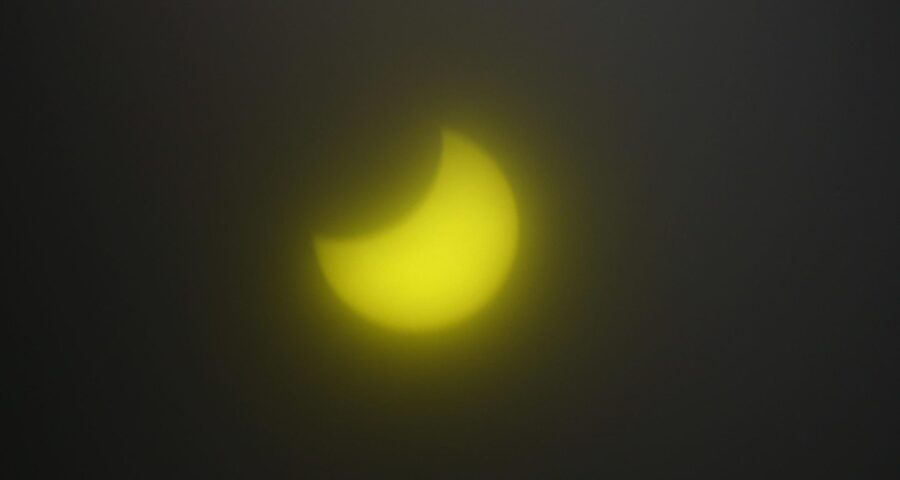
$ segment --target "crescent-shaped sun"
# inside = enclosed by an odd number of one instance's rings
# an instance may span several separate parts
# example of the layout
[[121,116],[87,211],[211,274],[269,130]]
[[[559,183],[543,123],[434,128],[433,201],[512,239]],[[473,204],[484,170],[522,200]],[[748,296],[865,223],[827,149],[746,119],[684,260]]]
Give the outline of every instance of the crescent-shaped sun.
[[513,262],[518,242],[518,214],[512,190],[495,161],[484,151],[463,135],[447,129],[442,131],[442,153],[439,167],[430,189],[419,205],[407,216],[397,223],[369,234],[347,237],[313,236],[315,253],[325,278],[341,300],[363,317],[385,327],[404,331],[421,332],[431,331],[454,324],[470,317],[493,297],[503,283]]

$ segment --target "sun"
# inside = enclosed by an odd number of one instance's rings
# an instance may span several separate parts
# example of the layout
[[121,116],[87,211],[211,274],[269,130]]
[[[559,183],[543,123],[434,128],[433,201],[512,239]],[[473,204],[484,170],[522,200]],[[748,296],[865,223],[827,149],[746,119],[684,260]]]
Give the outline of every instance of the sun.
[[349,237],[314,236],[313,244],[317,259],[326,280],[340,299],[359,315],[384,327],[411,332],[428,332],[456,324],[472,316],[492,299],[506,279],[516,253],[519,233],[519,218],[512,190],[496,162],[482,149],[462,134],[444,128],[440,165],[429,191],[409,215],[396,223],[367,234]]

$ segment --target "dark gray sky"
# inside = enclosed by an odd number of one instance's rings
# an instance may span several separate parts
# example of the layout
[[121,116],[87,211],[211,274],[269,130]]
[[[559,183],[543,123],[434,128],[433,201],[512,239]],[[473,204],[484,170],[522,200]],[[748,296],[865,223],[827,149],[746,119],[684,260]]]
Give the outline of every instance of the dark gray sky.
[[[17,136],[10,235],[21,243],[23,309],[13,316],[15,386],[28,468],[101,478],[311,478],[394,477],[433,478],[667,478],[710,474],[781,478],[789,474],[836,473],[847,478],[893,478],[895,441],[897,221],[895,179],[897,108],[893,13],[862,2],[457,2],[424,6],[259,1],[158,4],[146,2],[32,4],[14,12],[12,37],[23,49],[13,60],[25,86],[13,96],[25,134]],[[464,125],[503,161],[523,208],[523,251],[506,293],[481,319],[449,334],[427,339],[400,338],[359,323],[330,297],[303,242],[312,230],[352,228],[386,220],[365,210],[378,197],[385,217],[399,214],[424,189],[436,155],[438,126],[447,122]]]

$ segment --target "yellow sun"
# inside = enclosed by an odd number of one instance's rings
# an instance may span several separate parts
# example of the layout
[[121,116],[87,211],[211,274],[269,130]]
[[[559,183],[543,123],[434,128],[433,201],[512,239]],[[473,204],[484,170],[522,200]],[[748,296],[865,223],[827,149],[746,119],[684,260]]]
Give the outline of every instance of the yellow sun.
[[325,278],[341,300],[362,316],[383,326],[404,331],[425,332],[454,324],[469,317],[490,300],[502,284],[514,259],[518,238],[518,215],[513,194],[503,174],[489,155],[465,137],[445,129],[442,133],[443,146],[440,165],[432,186],[422,202],[403,220],[382,230],[359,236],[343,237],[313,236],[314,249]]

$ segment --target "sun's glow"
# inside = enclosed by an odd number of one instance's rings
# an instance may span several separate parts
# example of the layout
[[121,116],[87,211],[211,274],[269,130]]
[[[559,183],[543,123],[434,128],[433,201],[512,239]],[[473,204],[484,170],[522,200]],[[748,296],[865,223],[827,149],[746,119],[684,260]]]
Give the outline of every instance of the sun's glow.
[[403,220],[384,229],[360,236],[342,237],[315,236],[312,243],[325,278],[341,300],[362,316],[383,326],[404,331],[425,332],[451,325],[470,317],[493,297],[505,279],[514,258],[518,239],[518,216],[512,192],[503,174],[490,156],[467,138],[453,131],[443,130],[441,161],[432,186],[421,203]]

